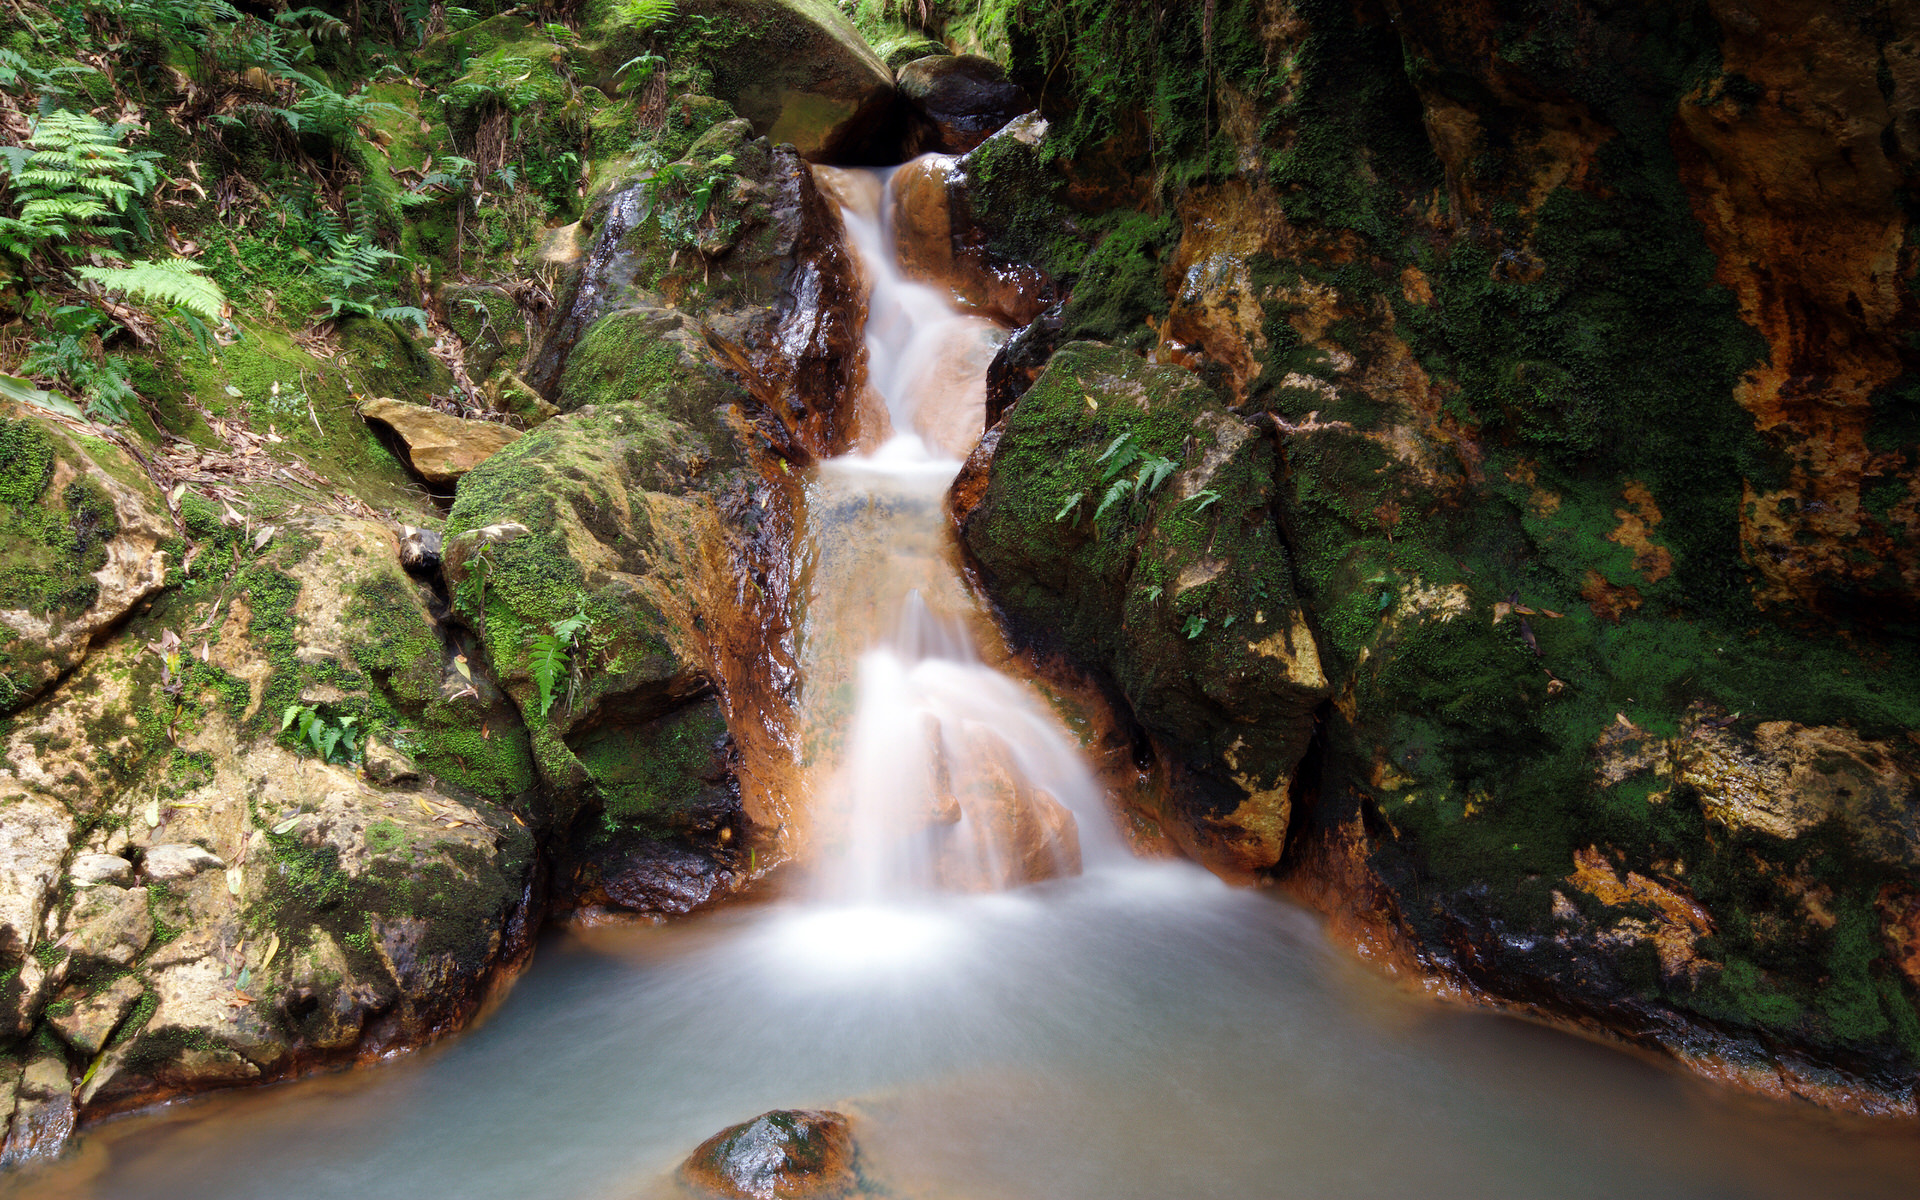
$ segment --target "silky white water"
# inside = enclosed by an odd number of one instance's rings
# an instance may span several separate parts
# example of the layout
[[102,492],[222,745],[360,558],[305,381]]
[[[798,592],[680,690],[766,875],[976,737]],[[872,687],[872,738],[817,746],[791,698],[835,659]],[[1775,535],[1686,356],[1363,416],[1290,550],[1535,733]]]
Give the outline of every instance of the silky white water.
[[[896,435],[868,453],[827,464],[809,487],[815,585],[803,618],[814,798],[824,807],[809,884],[788,900],[668,925],[553,935],[496,1013],[451,1043],[371,1069],[214,1097],[97,1127],[64,1162],[0,1179],[0,1197],[246,1200],[612,1200],[677,1196],[673,1167],[708,1134],[772,1108],[831,1107],[851,1113],[873,1193],[909,1200],[1201,1200],[1205,1198],[1768,1198],[1912,1196],[1920,1162],[1915,1133],[1729,1095],[1639,1058],[1499,1017],[1439,1007],[1391,986],[1326,941],[1318,922],[1284,900],[1227,887],[1191,864],[1130,859],[1071,740],[1031,689],[984,664],[978,651],[992,633],[954,572],[939,503],[959,452],[941,442],[976,401],[916,355],[971,362],[994,337],[930,290],[893,277],[879,198],[848,220],[875,284],[870,368]],[[1024,797],[1039,812],[1050,802],[1072,818],[1020,855],[985,828]],[[1011,888],[1009,864],[1045,852],[1060,877]]]

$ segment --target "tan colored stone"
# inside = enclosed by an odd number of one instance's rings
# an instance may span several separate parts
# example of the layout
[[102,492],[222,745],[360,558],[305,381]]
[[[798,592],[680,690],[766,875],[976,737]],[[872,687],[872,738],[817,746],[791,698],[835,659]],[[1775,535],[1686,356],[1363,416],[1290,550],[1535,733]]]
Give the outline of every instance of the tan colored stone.
[[48,1017],[48,1022],[65,1042],[85,1058],[90,1059],[99,1054],[115,1030],[137,1003],[143,991],[141,984],[132,976],[120,976],[98,993],[76,999],[69,1011]]
[[854,1167],[855,1148],[849,1120],[840,1113],[814,1110],[773,1111],[724,1130],[703,1142],[681,1166],[682,1177],[702,1195],[728,1200],[824,1200],[850,1194],[859,1180]]
[[452,485],[464,474],[523,435],[519,431],[497,422],[464,419],[424,407],[382,397],[361,406],[362,415],[390,426],[406,445],[412,467],[431,483]]
[[63,922],[61,943],[77,963],[121,967],[131,966],[152,940],[153,929],[146,888],[124,889],[105,885],[78,893]]
[[63,806],[43,797],[16,796],[0,798],[0,957],[17,958],[33,945],[51,890],[58,879],[74,832],[74,822]]

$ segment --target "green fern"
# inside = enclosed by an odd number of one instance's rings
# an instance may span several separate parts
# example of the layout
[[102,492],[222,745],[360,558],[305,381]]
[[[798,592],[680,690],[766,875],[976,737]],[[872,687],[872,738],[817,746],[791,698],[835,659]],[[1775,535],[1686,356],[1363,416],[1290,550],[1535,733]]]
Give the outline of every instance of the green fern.
[[76,273],[109,289],[169,308],[179,308],[209,321],[220,321],[226,304],[226,297],[217,282],[203,275],[201,264],[182,258],[163,260],[137,260],[124,267],[77,266]]
[[568,679],[570,694],[573,664],[572,652],[590,625],[590,620],[582,609],[573,616],[552,622],[549,633],[537,635],[531,641],[530,673],[539,692],[542,717],[547,716],[553,707],[557,685],[562,678]]
[[618,14],[623,22],[636,30],[647,31],[663,26],[672,20],[676,14],[675,0],[627,0],[619,7]]
[[49,242],[67,251],[89,231],[110,237],[147,236],[145,215],[131,202],[147,195],[159,179],[159,153],[131,150],[121,144],[134,129],[124,125],[108,125],[85,113],[55,109],[36,124],[25,145],[0,146],[0,157],[19,208],[17,217],[0,219],[0,247],[24,259]]

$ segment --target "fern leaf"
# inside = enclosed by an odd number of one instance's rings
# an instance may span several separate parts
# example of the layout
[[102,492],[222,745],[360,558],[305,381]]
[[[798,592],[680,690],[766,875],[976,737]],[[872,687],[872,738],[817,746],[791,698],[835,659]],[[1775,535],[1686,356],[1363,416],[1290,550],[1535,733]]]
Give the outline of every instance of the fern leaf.
[[1066,498],[1061,507],[1054,517],[1054,522],[1057,523],[1063,520],[1071,513],[1077,509],[1085,493],[1077,492]]
[[1141,495],[1150,495],[1157,490],[1176,469],[1176,464],[1170,459],[1163,457],[1154,457],[1144,462],[1137,478],[1137,488]]
[[1134,491],[1135,481],[1123,478],[1114,481],[1105,494],[1094,515],[1094,521],[1096,526],[1104,514],[1117,503],[1123,500]]
[[549,713],[553,705],[555,684],[566,674],[570,664],[561,639],[552,633],[538,635],[533,638],[530,672],[539,692],[541,706],[540,710],[543,717]]
[[376,310],[373,315],[380,320],[399,323],[411,323],[423,335],[429,334],[428,314],[425,310],[411,306],[394,306]]
[[138,260],[123,268],[77,267],[78,274],[107,288],[171,308],[182,308],[209,321],[220,321],[227,299],[217,282],[200,274],[204,267],[183,257],[166,260]]

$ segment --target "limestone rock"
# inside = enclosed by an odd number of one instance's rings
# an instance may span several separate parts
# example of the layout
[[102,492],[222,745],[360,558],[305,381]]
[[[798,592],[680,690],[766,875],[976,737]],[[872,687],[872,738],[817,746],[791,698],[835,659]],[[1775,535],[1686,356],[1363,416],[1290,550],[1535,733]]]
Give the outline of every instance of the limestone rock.
[[143,992],[141,984],[132,976],[119,976],[100,991],[73,999],[67,1011],[58,1015],[49,1014],[49,1023],[55,1031],[76,1053],[89,1060],[98,1055],[114,1032],[138,1002]]
[[132,882],[133,866],[127,859],[116,855],[95,853],[86,853],[75,856],[68,872],[69,881],[76,887],[89,887],[104,883],[127,885]]
[[893,98],[893,75],[831,0],[682,0],[680,12],[732,23],[740,32],[739,40],[713,62],[716,94],[752,123],[755,133],[776,144],[789,143],[811,161],[864,161],[876,151],[867,144],[880,129]]
[[92,439],[85,445],[58,423],[31,416],[13,420],[0,417],[0,537],[9,548],[0,562],[0,715],[17,709],[82,660],[94,636],[165,584],[166,558],[157,546],[175,535],[164,504],[141,467],[115,445]]
[[856,1187],[855,1148],[849,1119],[838,1113],[821,1110],[776,1110],[724,1130],[702,1143],[681,1166],[682,1177],[700,1193],[725,1200],[828,1200],[849,1195]]
[[50,893],[60,874],[75,828],[71,817],[63,806],[43,797],[17,795],[9,797],[0,796],[0,959],[17,960],[35,942]]
[[367,402],[360,410],[365,417],[389,425],[405,444],[412,467],[428,482],[445,485],[455,483],[466,473],[521,436],[519,431],[497,422],[464,419],[418,405],[384,398]]
[[1034,107],[1023,88],[1009,80],[1000,64],[981,56],[939,54],[911,61],[899,69],[896,81],[901,95],[919,117],[914,135],[909,138],[909,155],[928,152],[958,155],[967,153],[1008,122]]
[[146,888],[97,887],[78,894],[64,918],[62,942],[68,954],[81,969],[110,969],[130,967],[151,942],[153,930]]
[[11,978],[0,984],[0,1037],[25,1037],[31,1032],[47,999],[54,979],[60,972],[48,972],[35,955],[28,955],[21,962]]
[[143,872],[151,879],[168,881],[188,878],[203,870],[224,869],[225,864],[220,857],[200,846],[189,844],[164,844],[149,847],[142,864]]

